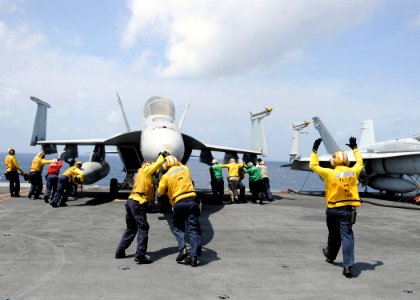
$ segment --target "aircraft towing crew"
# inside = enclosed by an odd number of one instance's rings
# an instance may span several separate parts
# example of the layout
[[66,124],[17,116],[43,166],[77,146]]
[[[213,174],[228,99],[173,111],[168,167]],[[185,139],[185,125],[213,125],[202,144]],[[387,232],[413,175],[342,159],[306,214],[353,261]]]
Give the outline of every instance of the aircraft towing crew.
[[115,258],[125,258],[126,256],[125,250],[129,247],[137,234],[137,246],[134,260],[139,264],[149,264],[154,262],[150,257],[146,255],[148,242],[149,222],[148,224],[146,212],[148,205],[154,205],[154,184],[153,177],[163,164],[165,157],[170,154],[165,151],[159,154],[156,162],[144,161],[138,170],[131,193],[125,205],[126,211],[126,228],[116,250]]
[[58,176],[63,163],[62,163],[62,159],[58,158],[52,160],[52,161],[48,167],[48,169],[46,177],[47,182],[46,185],[46,190],[44,194],[44,201],[45,203],[49,203],[49,198],[51,194],[51,199],[53,199],[57,190],[58,182],[59,177]]
[[260,158],[258,158],[257,161],[257,165],[256,167],[261,169],[262,176],[264,189],[263,192],[265,199],[270,202],[274,201],[272,199],[272,193],[271,193],[269,177],[267,166],[266,166],[264,161]]
[[326,221],[329,232],[327,246],[323,249],[323,253],[328,263],[333,263],[339,251],[341,244],[343,253],[343,275],[348,278],[352,278],[352,267],[354,264],[354,238],[352,226],[355,222],[356,216],[356,207],[359,207],[361,203],[358,191],[358,178],[364,166],[361,155],[357,147],[356,138],[350,136],[348,146],[352,149],[356,160],[355,165],[350,168],[347,154],[343,150],[336,151],[332,157],[330,162],[334,169],[320,167],[317,151],[322,140],[321,138],[315,140],[310,160],[310,168],[321,177],[325,185],[325,199],[327,204],[326,217]]
[[211,165],[209,169],[211,180],[211,185],[213,196],[213,200],[216,202],[222,203],[223,202],[224,190],[224,182],[222,168],[218,161],[216,159],[212,159]]
[[15,156],[15,149],[13,148],[9,148],[8,150],[8,154],[5,158],[6,171],[5,174],[6,179],[9,180],[9,189],[11,197],[20,197],[20,183],[18,171],[20,171],[23,176],[27,176],[27,174],[23,171],[18,162]]
[[74,184],[84,183],[84,174],[82,170],[82,162],[78,161],[74,164],[75,165],[70,167],[60,176],[58,184],[57,190],[51,203],[50,203],[52,207],[57,207],[59,206],[63,207],[67,206],[66,202],[70,194],[73,189]]
[[264,187],[262,177],[262,173],[261,169],[254,166],[252,162],[248,162],[246,168],[244,168],[244,172],[249,174],[249,188],[251,192],[252,196],[252,203],[257,203],[258,199],[261,206],[263,204],[263,200],[267,200],[264,197],[263,193]]
[[191,247],[191,266],[196,267],[198,263],[197,257],[201,254],[201,239],[202,235],[199,220],[200,212],[200,208],[196,199],[196,195],[189,168],[179,162],[176,157],[172,155],[165,156],[165,161],[162,166],[165,173],[160,180],[157,194],[161,196],[167,194],[173,209],[172,219],[173,223],[172,231],[178,243],[179,254],[176,258],[177,263],[187,259],[188,254],[185,243],[185,236],[187,230]]
[[228,164],[224,164],[223,163],[222,168],[228,168],[228,181],[229,193],[231,197],[231,202],[229,203],[239,203],[238,192],[239,184],[240,182],[239,169],[244,167],[244,162],[238,163],[237,164],[235,158],[231,158]]
[[33,194],[34,195],[34,199],[40,199],[40,197],[39,197],[42,192],[43,185],[42,174],[43,168],[45,164],[49,164],[53,161],[51,160],[46,160],[45,157],[45,153],[41,150],[34,158],[32,162],[32,165],[29,171],[29,181],[31,185],[28,196],[29,200]]

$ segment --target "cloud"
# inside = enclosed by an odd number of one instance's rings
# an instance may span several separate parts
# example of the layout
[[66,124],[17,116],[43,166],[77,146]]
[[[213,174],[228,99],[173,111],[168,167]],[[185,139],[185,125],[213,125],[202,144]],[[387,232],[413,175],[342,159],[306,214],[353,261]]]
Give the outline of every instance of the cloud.
[[[319,43],[367,20],[375,7],[376,1],[305,1],[306,7],[299,1],[225,1],[224,6],[217,1],[169,1],[159,0],[146,2],[131,1],[132,14],[121,43],[138,55],[137,59],[125,61],[127,52],[121,53],[112,52],[105,58],[99,54],[83,55],[84,43],[79,44],[82,51],[75,51],[75,47],[57,48],[52,37],[34,28],[52,28],[55,24],[43,27],[15,22],[15,26],[0,19],[0,65],[1,141],[31,153],[35,149],[28,146],[32,130],[36,106],[28,97],[35,96],[50,103],[52,107],[48,112],[48,138],[60,139],[109,137],[125,130],[115,93],[119,92],[132,129],[139,129],[143,105],[148,98],[157,95],[167,96],[176,104],[178,121],[186,101],[191,100],[191,106],[184,123],[184,132],[205,143],[244,148],[250,146],[250,129],[249,112],[257,112],[270,105],[275,110],[264,122],[269,150],[269,160],[286,159],[291,143],[291,124],[319,115],[342,145],[350,135],[358,136],[360,121],[373,117],[378,136],[391,133],[396,138],[420,132],[413,104],[419,103],[420,91],[417,86],[399,85],[395,82],[381,82],[380,78],[368,79],[364,73],[349,77],[345,72],[337,78],[329,78],[324,74],[317,76],[299,70],[289,78],[288,70],[277,66],[288,64],[303,64],[316,58],[308,45],[312,42]],[[310,125],[310,134],[303,136],[302,149],[310,149],[316,134]],[[43,16],[35,17],[37,23]]]
[[297,54],[302,55],[302,49],[312,41],[333,36],[365,21],[371,16],[378,1],[372,0],[338,1],[333,0],[321,1],[297,1],[241,0],[219,1],[212,0],[196,1],[168,0],[151,1],[131,0],[129,6],[131,17],[127,24],[122,43],[125,47],[135,47],[138,40],[157,33],[166,38],[166,52],[161,54],[166,58],[167,63],[158,67],[162,77],[215,77],[228,74],[238,74],[260,68],[284,63]]
[[39,34],[29,33],[27,28],[23,26],[17,29],[18,30],[13,30],[8,27],[6,23],[0,21],[0,39],[2,42],[2,46],[0,51],[4,52],[9,51],[16,51],[21,52],[30,50],[40,45],[44,41],[44,37]]
[[169,29],[169,22],[170,10],[173,6],[165,0],[145,1],[129,0],[128,5],[132,15],[125,28],[122,39],[122,46],[127,48],[132,47],[140,36],[154,36],[159,35],[164,36]]
[[[0,55],[1,59],[0,66],[1,72],[0,77],[1,129],[0,137],[8,142],[14,140],[13,144],[27,147],[31,134],[36,109],[36,105],[29,100],[29,96],[35,96],[50,103],[48,133],[50,137],[70,138],[108,136],[120,131],[124,128],[121,121],[121,130],[117,128],[115,119],[105,117],[113,112],[113,106],[106,104],[115,102],[115,94],[117,86],[133,85],[133,79],[123,71],[115,62],[98,57],[74,54],[55,48],[43,33],[30,31],[26,25],[22,24],[14,28],[9,27],[5,22],[0,21]],[[68,121],[74,126],[60,126]],[[90,131],[94,125],[96,133]],[[9,136],[10,131],[14,133],[13,137]]]
[[0,0],[0,12],[4,12],[11,13],[22,10],[20,8],[20,4],[21,4],[23,0]]
[[418,13],[414,19],[413,19],[409,22],[409,26],[414,29],[419,30],[420,28],[420,13]]

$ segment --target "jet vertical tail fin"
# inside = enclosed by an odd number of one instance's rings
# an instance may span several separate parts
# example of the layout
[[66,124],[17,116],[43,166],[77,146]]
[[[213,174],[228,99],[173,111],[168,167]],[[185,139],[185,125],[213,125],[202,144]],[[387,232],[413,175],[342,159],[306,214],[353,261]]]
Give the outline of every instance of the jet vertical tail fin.
[[300,157],[300,136],[302,133],[306,133],[307,132],[302,132],[303,129],[307,127],[310,123],[309,121],[304,121],[303,123],[297,124],[292,124],[292,133],[293,131],[292,138],[292,145],[291,150],[289,154],[290,158],[290,161],[301,158]]
[[262,156],[267,156],[267,149],[264,129],[262,119],[267,116],[272,112],[272,108],[267,108],[263,111],[258,113],[252,114],[251,112],[252,132],[252,150],[256,150],[261,152]]
[[267,155],[267,150],[265,134],[263,125],[262,120],[258,119],[252,121],[252,144],[251,149],[260,151],[264,157]]
[[341,149],[339,147],[338,145],[323,123],[319,117],[314,117],[313,119],[314,125],[321,137],[324,145],[328,154],[332,154]]
[[183,114],[178,125],[179,130],[181,130],[183,125],[184,120],[186,116],[190,105],[189,101],[187,101]]
[[359,147],[361,147],[375,143],[375,135],[373,121],[374,120],[370,119],[362,122],[360,132],[361,132],[360,136],[360,140],[358,143]]
[[123,117],[127,131],[129,132],[131,131],[125,112],[121,99],[117,91],[116,96],[117,94],[117,100],[122,112]]
[[37,103],[37,105],[38,105],[34,124],[32,137],[31,140],[30,144],[31,146],[35,146],[38,141],[42,141],[46,140],[46,134],[47,112],[47,108],[48,108],[52,107],[47,103],[35,97],[30,97],[31,100]]

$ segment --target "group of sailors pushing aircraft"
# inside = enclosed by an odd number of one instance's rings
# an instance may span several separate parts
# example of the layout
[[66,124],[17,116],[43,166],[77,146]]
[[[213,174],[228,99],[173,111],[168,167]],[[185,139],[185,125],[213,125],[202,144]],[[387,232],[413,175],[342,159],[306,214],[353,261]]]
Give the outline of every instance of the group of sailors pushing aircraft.
[[66,202],[68,198],[73,191],[77,191],[77,186],[84,181],[84,175],[82,171],[82,164],[80,161],[72,163],[70,167],[59,176],[60,171],[62,167],[62,162],[60,158],[49,160],[45,159],[45,154],[42,150],[34,157],[29,173],[24,172],[20,166],[15,156],[15,149],[9,147],[8,154],[5,158],[6,170],[5,175],[7,180],[9,180],[9,189],[11,197],[21,197],[20,192],[20,185],[19,172],[24,178],[30,182],[30,188],[28,198],[40,199],[42,193],[43,185],[42,171],[45,165],[49,165],[46,176],[46,190],[43,196],[45,203],[49,203],[54,207],[63,207],[67,206]]
[[[210,168],[209,168],[211,180],[211,184],[214,200],[218,202],[222,202],[229,204],[245,202],[245,185],[241,182],[245,177],[246,172],[249,176],[249,189],[252,195],[252,203],[256,203],[263,204],[263,201],[272,201],[272,194],[270,189],[270,185],[267,167],[262,159],[258,158],[256,166],[252,162],[244,163],[242,160],[237,163],[235,159],[231,158],[228,164],[221,164],[215,159],[212,160]],[[222,169],[227,167],[228,171],[228,177],[227,177],[230,200],[226,202],[223,201],[224,195],[224,181]]]
[[[177,262],[184,261],[189,255],[186,246],[186,236],[189,236],[191,264],[194,268],[198,263],[197,257],[201,255],[201,229],[199,221],[200,210],[191,176],[188,167],[179,162],[176,157],[163,150],[158,156],[156,162],[144,161],[138,170],[131,193],[126,203],[126,229],[115,252],[115,259],[127,257],[125,252],[137,235],[137,248],[134,260],[139,264],[148,264],[154,261],[146,255],[148,240],[149,225],[147,221],[147,207],[154,204],[155,185],[154,176],[159,170],[163,170],[156,191],[159,196],[167,196],[172,207],[172,231],[178,242]],[[352,226],[356,220],[356,210],[361,204],[358,188],[358,178],[364,166],[355,138],[350,136],[348,145],[352,150],[357,163],[351,166],[346,152],[340,150],[334,153],[330,161],[332,168],[320,167],[317,151],[323,139],[314,140],[309,167],[323,179],[325,185],[326,219],[328,230],[327,246],[322,249],[327,263],[333,264],[342,245],[343,253],[343,275],[348,278],[352,278],[352,268],[354,264],[354,237]],[[215,200],[222,201],[224,188],[222,168],[228,168],[229,203],[240,203],[245,193],[245,188],[241,182],[247,172],[249,176],[249,185],[253,202],[268,200],[272,200],[266,166],[261,159],[256,167],[251,163],[237,162],[231,158],[228,164],[220,164],[213,159],[210,169],[212,190]],[[43,199],[48,203],[50,194],[54,194],[51,203],[52,207],[64,206],[69,193],[75,184],[83,183],[84,179],[81,162],[77,162],[69,168],[59,177],[56,192],[48,188],[53,186],[53,177],[57,178],[62,164],[59,159],[45,160],[45,152],[40,152],[34,157],[29,174],[31,185],[28,197],[39,198],[42,190],[42,169],[45,164],[49,164],[47,179],[47,189]],[[18,170],[23,176],[28,176],[19,165],[15,157],[15,149],[9,148],[5,161],[7,169],[6,176],[10,183],[10,197],[19,197],[20,186]]]
[[[82,169],[82,162],[78,161],[73,163],[60,177],[59,174],[63,164],[61,159],[57,158],[50,160],[45,159],[45,154],[42,150],[34,158],[29,173],[24,172],[21,168],[15,156],[15,149],[9,147],[8,154],[5,158],[6,169],[5,176],[9,181],[10,197],[20,197],[20,188],[19,171],[24,178],[30,182],[30,189],[27,198],[40,199],[42,194],[43,184],[42,172],[45,165],[49,166],[45,177],[46,181],[46,188],[43,198],[45,203],[49,203],[54,207],[63,207],[68,205],[66,203],[68,198],[84,180],[84,175]],[[252,203],[258,203],[263,204],[263,201],[273,201],[268,174],[267,167],[262,159],[258,158],[256,166],[251,162],[245,163],[241,161],[238,162],[232,157],[227,164],[221,164],[215,159],[212,160],[210,168],[210,180],[214,202],[229,204],[245,202],[245,186],[242,182],[246,173],[249,175],[249,190],[252,195]],[[227,180],[230,201],[224,201],[224,185],[223,168],[228,168],[228,175]]]
[[[194,267],[199,263],[197,258],[201,253],[201,229],[199,221],[200,209],[196,196],[194,185],[188,167],[180,163],[177,158],[166,151],[162,151],[155,162],[147,161],[143,162],[136,175],[133,187],[126,203],[126,227],[115,253],[117,259],[127,257],[125,252],[137,235],[137,244],[135,260],[138,264],[148,264],[154,261],[146,255],[148,240],[149,225],[147,221],[147,211],[149,206],[154,205],[156,192],[159,196],[167,196],[172,207],[172,231],[178,242],[179,253],[175,260],[180,263],[190,256],[189,264]],[[42,151],[35,156],[28,174],[24,172],[17,162],[14,148],[8,148],[8,154],[5,158],[6,168],[6,177],[10,183],[10,197],[20,197],[20,184],[18,171],[24,176],[28,178],[31,185],[28,198],[40,199],[43,186],[42,173],[44,165],[48,165],[46,190],[44,196],[44,201],[54,207],[67,206],[66,202],[73,188],[84,181],[84,176],[81,162],[76,162],[71,166],[59,177],[62,161],[58,158],[51,160],[44,159],[46,154]],[[214,159],[210,168],[212,189],[215,196],[213,200],[222,202],[224,191],[222,168],[228,168],[228,181],[231,200],[227,203],[237,203],[244,198],[245,188],[241,182],[247,172],[249,174],[250,186],[253,202],[267,200],[272,202],[267,170],[263,161],[259,159],[258,168],[251,163],[236,163],[235,159],[231,159],[228,164],[220,164]],[[155,190],[154,178],[160,169],[162,172],[157,189]],[[186,247],[186,235],[188,235],[191,248],[189,254]],[[263,175],[266,181],[266,189],[264,188]],[[241,190],[239,197],[237,189]],[[223,180],[220,184],[220,175]],[[48,201],[51,195],[51,202]]]

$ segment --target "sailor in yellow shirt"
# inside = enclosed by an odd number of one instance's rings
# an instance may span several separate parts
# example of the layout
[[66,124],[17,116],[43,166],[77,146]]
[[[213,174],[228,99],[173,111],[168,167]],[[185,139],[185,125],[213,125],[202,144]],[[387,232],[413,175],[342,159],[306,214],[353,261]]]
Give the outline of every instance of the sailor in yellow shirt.
[[6,179],[9,180],[9,189],[11,197],[20,197],[20,183],[18,171],[20,171],[22,175],[25,173],[19,165],[15,156],[15,149],[13,148],[9,148],[8,150],[8,154],[5,158],[6,172],[5,171]]
[[238,188],[240,188],[240,169],[244,167],[244,162],[238,163],[237,164],[235,158],[231,158],[228,164],[224,164],[223,163],[222,168],[228,168],[228,181],[229,193],[231,197],[231,202],[229,203],[239,203],[238,192]]
[[199,221],[200,211],[198,203],[195,199],[196,195],[189,168],[178,161],[175,156],[170,155],[165,158],[165,163],[161,166],[166,173],[161,178],[158,188],[158,194],[163,195],[168,194],[169,201],[173,208],[173,213],[172,217],[173,223],[172,231],[178,243],[179,254],[176,258],[177,263],[183,261],[188,255],[185,243],[185,236],[187,231],[189,237],[189,241],[191,246],[191,266],[196,267],[198,263],[197,257],[201,255],[201,239],[202,235]]
[[28,198],[31,198],[32,195],[34,195],[34,199],[40,199],[39,195],[42,193],[43,184],[42,175],[43,168],[45,164],[49,164],[53,161],[51,160],[46,160],[45,157],[45,153],[41,150],[34,158],[32,162],[32,165],[29,171],[29,181],[31,185],[29,193]]
[[352,268],[354,264],[354,237],[352,229],[352,225],[355,221],[355,208],[361,205],[358,189],[358,178],[364,166],[362,158],[357,147],[356,138],[350,137],[348,145],[353,151],[356,162],[353,167],[349,167],[349,160],[347,154],[343,151],[339,151],[335,152],[330,161],[333,169],[320,167],[317,151],[322,139],[318,139],[314,142],[313,149],[310,160],[310,168],[321,177],[325,185],[325,198],[327,206],[326,215],[326,221],[329,233],[327,247],[322,249],[328,263],[333,263],[339,251],[341,244],[343,253],[343,275],[348,278],[352,277]]
[[149,264],[154,262],[150,257],[146,255],[148,242],[149,225],[146,212],[148,205],[154,205],[154,186],[153,177],[159,170],[164,161],[164,157],[169,154],[165,151],[159,154],[156,162],[146,161],[143,162],[141,168],[139,168],[135,179],[133,188],[125,205],[126,213],[126,228],[116,250],[115,258],[125,258],[126,256],[125,250],[129,247],[137,234],[137,246],[134,260],[139,264]]
[[63,207],[67,206],[66,202],[73,188],[73,185],[76,184],[83,183],[84,179],[84,174],[82,168],[82,162],[78,161],[74,165],[68,168],[59,178],[57,190],[51,202],[51,206],[56,207],[60,206]]

